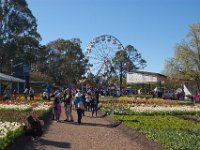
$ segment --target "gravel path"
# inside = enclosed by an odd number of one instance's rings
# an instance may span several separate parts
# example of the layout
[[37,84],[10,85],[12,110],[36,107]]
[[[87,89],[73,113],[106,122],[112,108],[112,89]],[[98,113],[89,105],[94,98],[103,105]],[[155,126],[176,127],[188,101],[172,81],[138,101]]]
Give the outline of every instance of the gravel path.
[[91,112],[86,112],[82,120],[82,124],[80,125],[77,124],[77,115],[75,111],[73,111],[74,122],[70,123],[62,121],[66,119],[65,117],[64,108],[62,108],[61,122],[51,121],[48,129],[42,137],[36,142],[31,142],[23,149],[30,150],[28,149],[41,150],[63,150],[67,149],[78,150],[160,150],[164,148],[151,141],[147,140],[144,136],[133,130],[125,128],[121,125],[117,127],[111,128],[109,119],[107,117],[103,118],[98,114],[97,118],[91,116]]

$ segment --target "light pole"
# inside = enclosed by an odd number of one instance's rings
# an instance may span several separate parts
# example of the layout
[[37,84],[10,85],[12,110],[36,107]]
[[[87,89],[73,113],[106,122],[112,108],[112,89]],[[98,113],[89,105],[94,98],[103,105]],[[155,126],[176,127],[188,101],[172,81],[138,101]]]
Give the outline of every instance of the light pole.
[[122,60],[120,60],[120,97],[122,94]]
[[0,72],[2,72],[2,68],[3,60],[2,56],[0,56]]
[[12,76],[13,72],[13,68],[12,70],[13,66],[13,59],[10,59],[11,65],[11,73],[10,73]]
[[[2,65],[3,61],[1,60],[3,59],[0,55],[0,74],[2,71]],[[2,94],[1,87],[1,79],[0,82],[0,96]]]
[[[24,70],[23,63],[24,62],[20,62],[16,64],[15,65],[12,61],[11,66],[12,69],[11,70],[11,75],[15,77],[21,78],[25,80]],[[22,86],[18,81],[17,86],[18,91],[20,91],[21,88],[22,90]],[[23,85],[23,88],[25,88],[25,82]]]

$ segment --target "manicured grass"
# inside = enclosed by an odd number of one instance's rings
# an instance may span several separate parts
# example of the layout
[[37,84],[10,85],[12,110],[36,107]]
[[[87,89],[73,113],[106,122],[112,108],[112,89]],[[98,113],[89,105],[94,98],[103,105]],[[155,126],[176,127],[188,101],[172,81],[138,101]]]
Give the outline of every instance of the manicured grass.
[[118,120],[123,121],[123,124],[128,127],[136,129],[140,132],[144,134],[149,138],[159,143],[168,149],[173,150],[200,150],[200,123],[188,120],[186,120],[173,116],[126,116],[114,115],[114,118]]

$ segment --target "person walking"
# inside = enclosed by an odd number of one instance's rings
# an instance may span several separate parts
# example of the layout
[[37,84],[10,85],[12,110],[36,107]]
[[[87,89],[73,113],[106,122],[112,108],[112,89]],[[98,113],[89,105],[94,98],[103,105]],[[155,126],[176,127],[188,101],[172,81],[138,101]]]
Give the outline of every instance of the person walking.
[[54,113],[53,111],[55,118],[58,123],[60,118],[61,112],[61,94],[59,90],[56,96],[55,95],[54,104]]
[[82,93],[81,99],[83,103],[84,107],[83,114],[84,117],[85,115],[85,110],[86,106],[85,108],[86,102],[86,97],[85,99],[86,93],[84,90]]
[[28,99],[28,95],[29,91],[28,88],[25,88],[24,93],[23,91],[24,95],[24,100],[26,103]]
[[45,89],[42,94],[42,97],[45,102],[48,98],[48,94],[46,89]]
[[52,89],[50,85],[48,85],[46,89],[47,91],[48,98],[47,98],[50,102],[51,96],[50,96]]
[[82,115],[84,110],[84,106],[83,102],[81,98],[81,95],[78,91],[77,93],[74,100],[74,105],[77,112],[78,118],[78,120],[77,121],[80,126],[81,123]]
[[91,108],[90,104],[91,106],[91,94],[89,93],[87,93],[85,97],[85,107],[86,111],[90,111],[90,106]]
[[66,115],[66,120],[65,121],[69,122],[73,122],[72,109],[72,97],[71,90],[70,89],[66,89],[66,93],[64,103]]
[[92,117],[94,116],[94,112],[97,118],[98,104],[97,98],[93,93],[91,103],[91,107]]
[[18,100],[17,99],[17,93],[16,89],[14,89],[12,95],[13,102],[14,101]]
[[32,87],[31,86],[29,91],[30,101],[33,100],[34,100],[34,91]]
[[3,100],[7,100],[11,99],[11,92],[9,88],[6,88],[3,93],[4,95],[4,96]]

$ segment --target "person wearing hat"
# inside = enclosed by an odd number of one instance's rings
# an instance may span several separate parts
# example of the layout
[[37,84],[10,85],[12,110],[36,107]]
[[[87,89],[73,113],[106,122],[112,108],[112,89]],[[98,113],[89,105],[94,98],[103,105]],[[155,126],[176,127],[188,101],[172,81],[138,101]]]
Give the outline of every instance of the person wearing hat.
[[70,89],[66,89],[65,93],[66,91],[66,94],[64,98],[64,104],[66,115],[66,120],[65,121],[69,122],[73,122],[72,109],[72,97],[71,90]]

